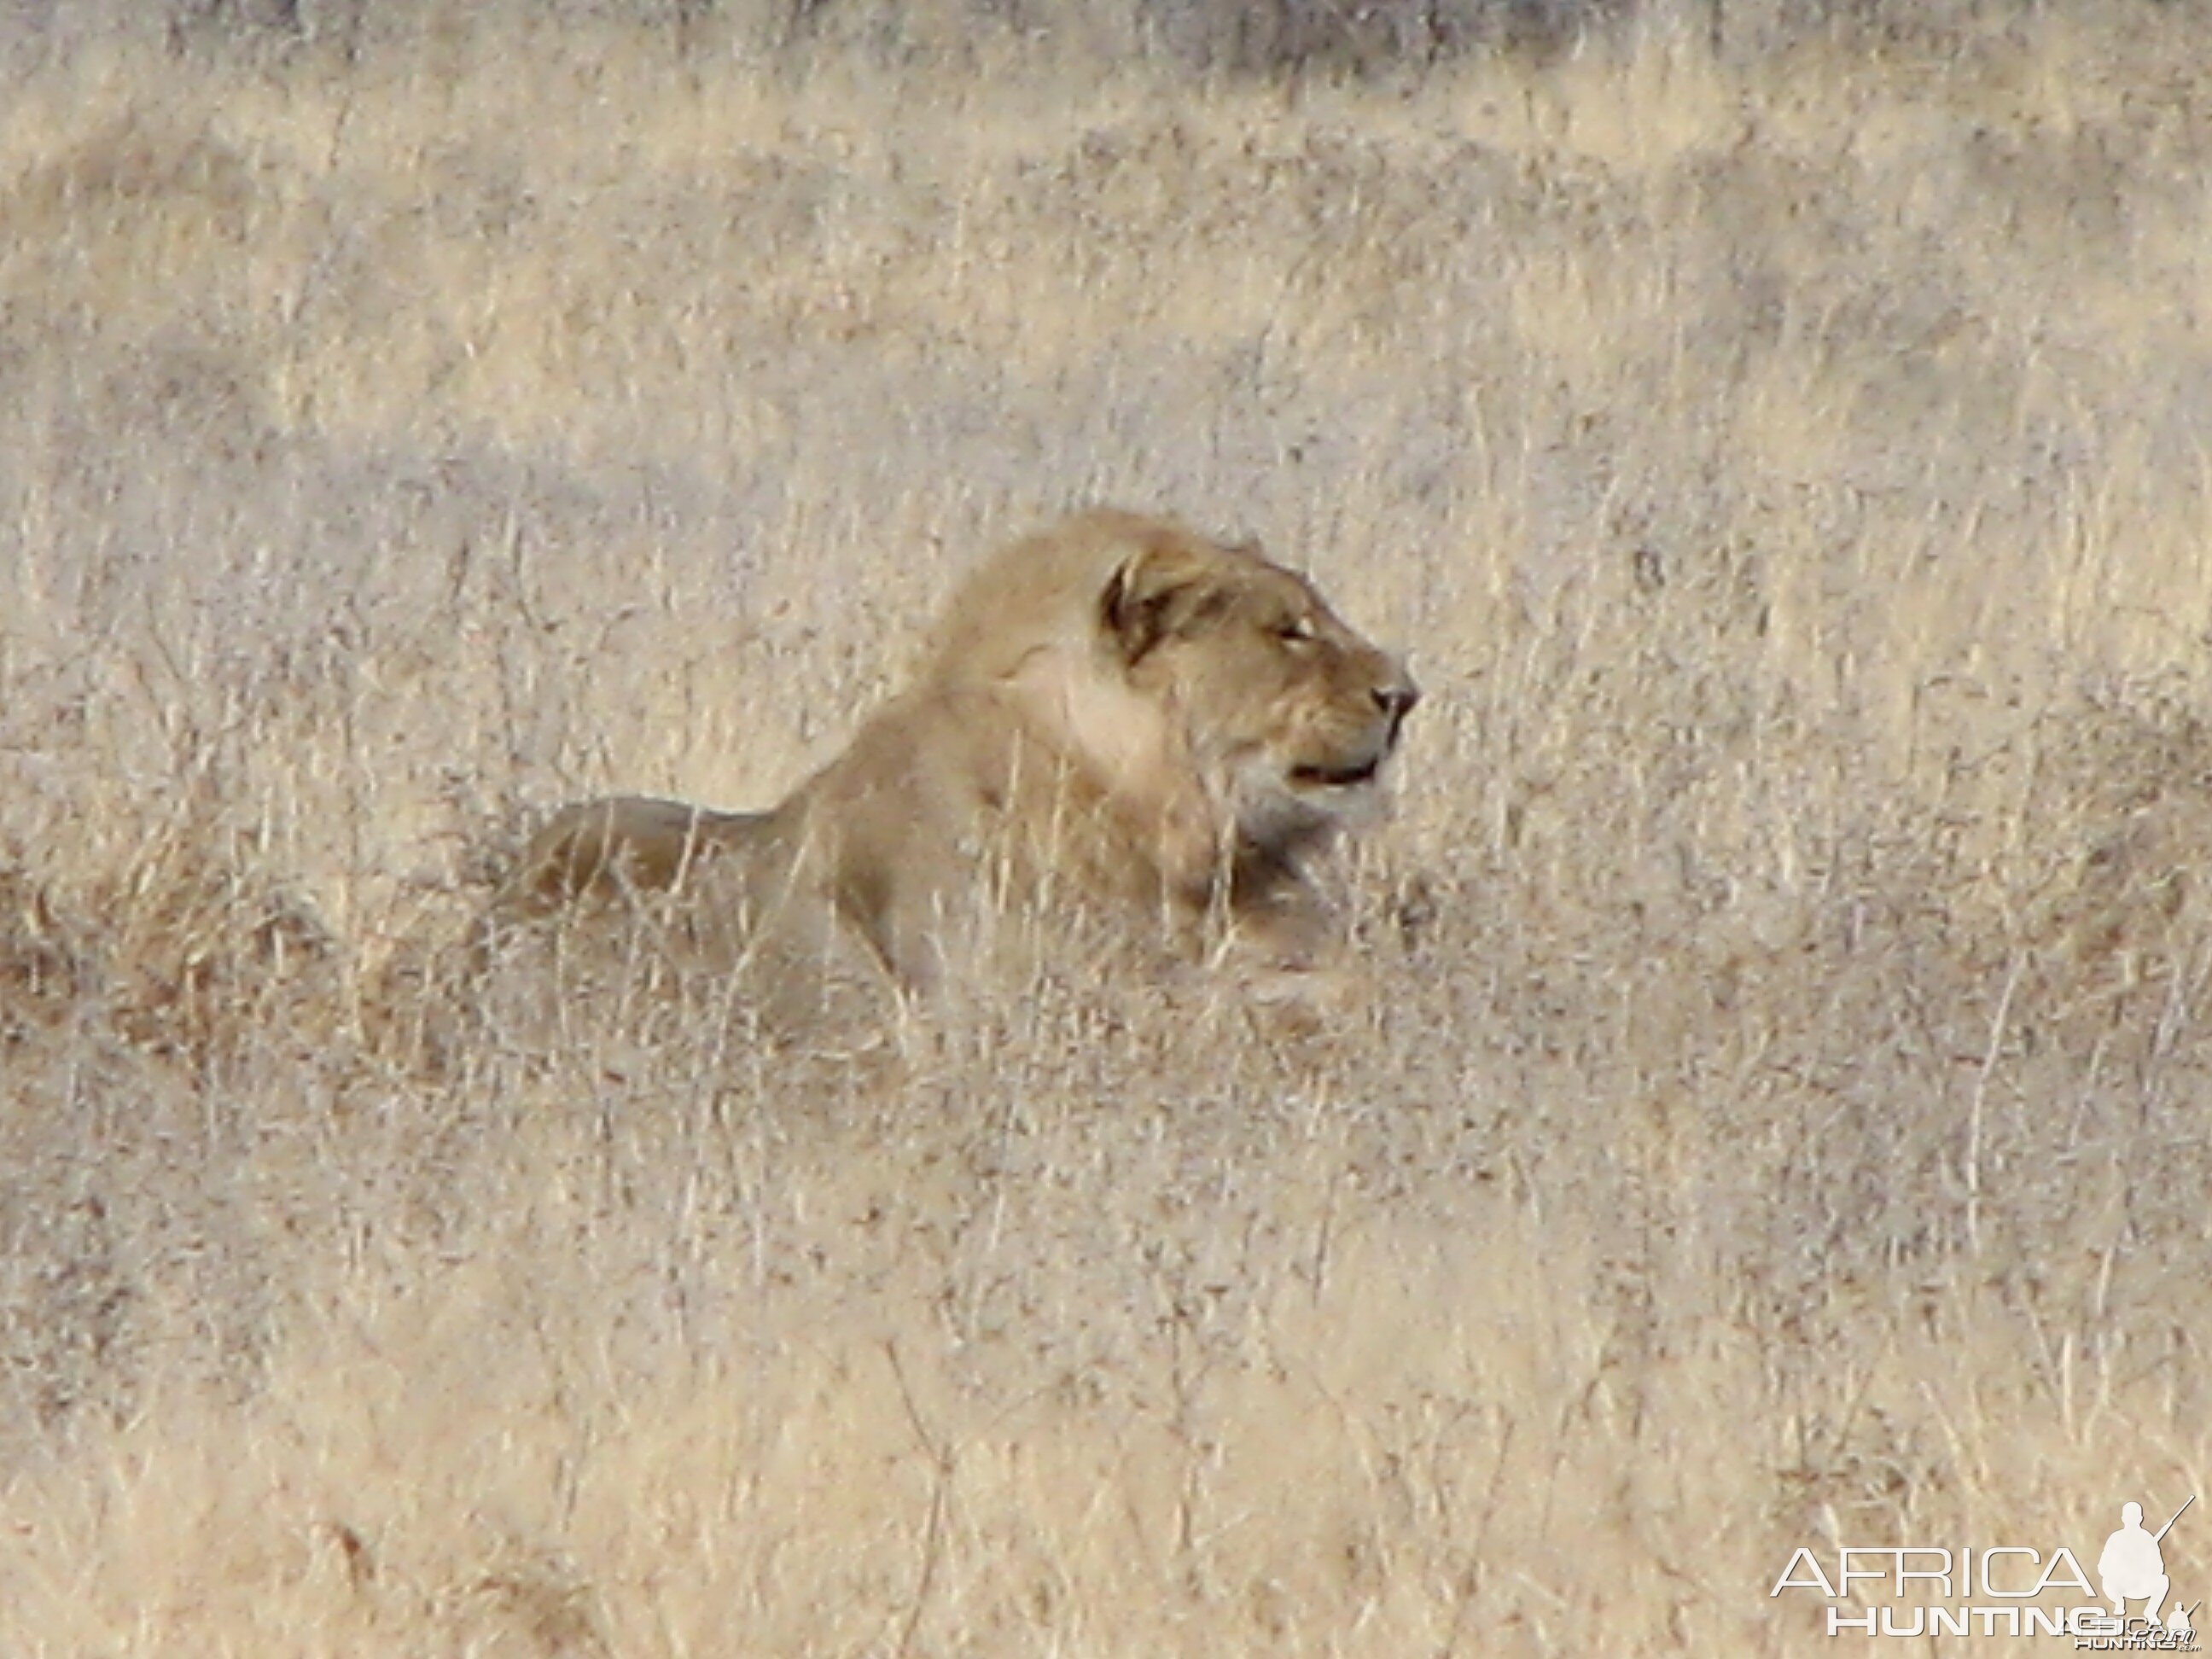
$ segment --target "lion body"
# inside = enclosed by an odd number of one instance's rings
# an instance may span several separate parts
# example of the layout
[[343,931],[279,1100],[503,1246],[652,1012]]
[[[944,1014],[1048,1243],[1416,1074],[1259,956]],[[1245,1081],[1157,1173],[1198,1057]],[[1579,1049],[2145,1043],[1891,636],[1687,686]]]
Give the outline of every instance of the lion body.
[[1364,807],[1417,694],[1401,666],[1340,621],[1309,583],[1248,548],[1225,547],[1160,520],[1100,510],[1012,544],[972,573],[943,613],[917,681],[866,720],[848,747],[769,812],[727,814],[665,800],[620,797],[563,808],[538,832],[492,909],[499,925],[552,917],[599,932],[610,915],[647,918],[670,959],[710,974],[750,968],[754,1000],[779,1000],[826,970],[876,972],[906,990],[927,992],[988,951],[1009,919],[1084,914],[1186,957],[1234,945],[1284,969],[1304,968],[1326,947],[1328,915],[1304,868],[1310,854]]

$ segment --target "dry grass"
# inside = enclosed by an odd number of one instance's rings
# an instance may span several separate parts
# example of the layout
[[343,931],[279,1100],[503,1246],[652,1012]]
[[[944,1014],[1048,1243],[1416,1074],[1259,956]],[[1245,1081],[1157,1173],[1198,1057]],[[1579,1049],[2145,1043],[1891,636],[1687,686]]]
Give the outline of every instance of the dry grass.
[[[1890,46],[1827,39],[1723,61],[1664,31],[1540,64],[1476,58],[1417,88],[1200,86],[1169,71],[757,74],[639,27],[410,37],[360,58],[165,57],[118,33],[16,70],[0,108],[0,1645],[9,1654],[1480,1654],[1823,1650],[1814,1607],[1765,1593],[1797,1543],[2095,1543],[2123,1496],[2161,1510],[2210,1483],[2205,1129],[2212,920],[2196,868],[2212,830],[2209,83],[2185,15],[2129,5]],[[1150,989],[1048,982],[980,999],[893,1066],[769,1059],[710,1026],[544,1048],[479,1030],[423,1069],[404,1041],[451,994],[390,964],[465,917],[529,810],[610,785],[756,803],[786,787],[896,674],[922,611],[977,544],[1102,496],[1261,535],[1412,656],[1426,686],[1396,823],[1347,869],[1374,994],[1327,1038],[1286,1039],[1226,1004],[1167,1011]],[[2212,1583],[2212,1556],[2185,1522],[2166,1558],[2185,1594]]]

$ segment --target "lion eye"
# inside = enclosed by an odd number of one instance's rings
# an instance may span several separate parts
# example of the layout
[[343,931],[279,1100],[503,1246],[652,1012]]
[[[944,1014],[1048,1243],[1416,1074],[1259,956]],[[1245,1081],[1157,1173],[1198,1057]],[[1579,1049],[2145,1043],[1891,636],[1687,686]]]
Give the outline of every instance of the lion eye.
[[1300,644],[1311,643],[1318,638],[1317,631],[1310,619],[1304,617],[1294,617],[1279,623],[1275,629],[1276,636],[1286,643]]

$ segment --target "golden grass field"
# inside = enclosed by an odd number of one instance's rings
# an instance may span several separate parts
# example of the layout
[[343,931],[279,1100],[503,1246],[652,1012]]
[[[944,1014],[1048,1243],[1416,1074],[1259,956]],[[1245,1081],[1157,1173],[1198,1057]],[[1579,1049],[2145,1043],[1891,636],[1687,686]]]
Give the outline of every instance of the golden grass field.
[[[2088,1562],[2124,1498],[2160,1515],[2212,1485],[2212,82],[2191,11],[2121,2],[1892,33],[1835,28],[1730,50],[1662,23],[1553,54],[1474,53],[1417,77],[1287,81],[1029,57],[995,37],[920,68],[857,58],[784,74],[638,22],[526,28],[516,7],[337,52],[183,46],[119,27],[0,58],[0,1651],[10,1655],[1462,1655],[1830,1652],[1818,1599],[1767,1594],[1796,1546],[2069,1544]],[[1325,1033],[1066,975],[975,988],[889,1063],[752,1049],[720,1025],[544,1042],[479,1023],[424,1051],[467,988],[434,969],[538,812],[604,788],[763,804],[828,754],[908,662],[930,606],[984,545],[1100,499],[1262,537],[1421,678],[1393,818],[1337,872],[1359,940],[1360,993]],[[2212,1519],[2166,1540],[2177,1594],[2212,1595]]]

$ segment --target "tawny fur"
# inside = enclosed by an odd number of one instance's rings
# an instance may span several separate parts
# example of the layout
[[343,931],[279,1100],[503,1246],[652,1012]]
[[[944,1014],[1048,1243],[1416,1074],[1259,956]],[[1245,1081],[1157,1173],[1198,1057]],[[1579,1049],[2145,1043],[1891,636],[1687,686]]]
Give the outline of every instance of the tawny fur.
[[996,918],[1056,907],[1112,916],[1185,956],[1233,946],[1279,968],[1304,968],[1328,947],[1328,918],[1303,866],[1329,836],[1365,808],[1417,694],[1403,667],[1339,619],[1310,583],[1249,547],[1229,547],[1158,519],[1100,509],[1011,544],[971,573],[943,611],[916,683],[866,720],[849,747],[770,812],[732,815],[658,799],[613,798],[563,808],[538,832],[492,908],[495,923],[650,915],[662,940],[689,966],[716,972],[750,963],[775,977],[801,974],[853,939],[903,988],[924,991],[963,964]]

